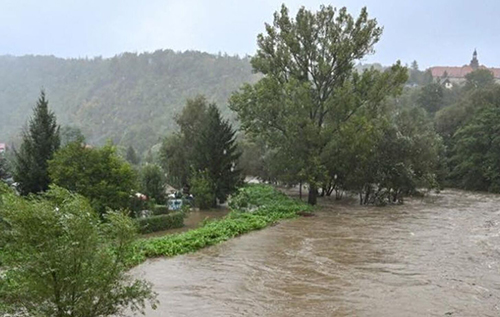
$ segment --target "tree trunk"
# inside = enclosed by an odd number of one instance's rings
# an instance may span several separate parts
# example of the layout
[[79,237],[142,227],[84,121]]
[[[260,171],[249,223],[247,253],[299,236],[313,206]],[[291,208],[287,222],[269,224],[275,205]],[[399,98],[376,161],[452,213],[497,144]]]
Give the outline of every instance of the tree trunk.
[[312,205],[316,205],[317,201],[317,189],[315,185],[310,185],[308,199],[308,204]]
[[299,197],[301,201],[302,199],[302,182],[300,182],[299,185]]

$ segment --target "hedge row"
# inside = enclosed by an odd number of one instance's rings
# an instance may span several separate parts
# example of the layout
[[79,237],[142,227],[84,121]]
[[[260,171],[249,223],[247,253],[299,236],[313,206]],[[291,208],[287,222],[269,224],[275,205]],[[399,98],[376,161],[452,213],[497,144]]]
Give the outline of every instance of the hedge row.
[[167,205],[155,205],[153,208],[153,214],[156,215],[162,215],[169,214],[170,211],[169,210]]
[[136,221],[139,226],[139,232],[143,234],[155,232],[170,229],[178,228],[183,227],[184,223],[184,213],[180,212],[174,212],[176,213],[157,215],[144,218],[137,218]]

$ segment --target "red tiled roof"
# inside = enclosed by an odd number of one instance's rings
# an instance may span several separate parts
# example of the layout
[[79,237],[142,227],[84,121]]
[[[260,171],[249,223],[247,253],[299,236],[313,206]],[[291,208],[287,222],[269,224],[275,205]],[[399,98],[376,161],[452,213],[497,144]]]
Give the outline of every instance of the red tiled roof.
[[[463,78],[469,73],[473,71],[472,67],[468,66],[458,67],[444,67],[438,66],[436,67],[431,67],[430,69],[433,77],[443,77],[444,73],[446,72],[449,78]],[[480,68],[489,70],[493,73],[494,77],[500,79],[500,68],[488,68],[484,66],[480,66]]]

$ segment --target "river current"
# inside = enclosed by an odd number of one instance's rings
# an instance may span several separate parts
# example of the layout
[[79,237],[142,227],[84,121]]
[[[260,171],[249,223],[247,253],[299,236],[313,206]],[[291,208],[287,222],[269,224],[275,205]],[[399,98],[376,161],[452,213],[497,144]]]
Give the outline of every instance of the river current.
[[222,244],[204,249],[192,254],[150,260],[134,269],[132,274],[152,282],[161,304],[156,311],[148,310],[147,316],[385,316],[500,316],[500,196],[459,191],[445,191],[423,199],[413,199],[400,206],[376,207],[358,206],[355,201],[335,202],[326,198],[320,201],[322,207],[315,216],[282,222],[275,226],[238,237]]

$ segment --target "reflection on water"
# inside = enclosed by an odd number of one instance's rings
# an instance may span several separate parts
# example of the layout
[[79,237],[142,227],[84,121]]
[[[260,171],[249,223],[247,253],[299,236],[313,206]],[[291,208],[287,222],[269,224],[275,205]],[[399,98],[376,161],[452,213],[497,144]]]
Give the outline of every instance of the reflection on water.
[[251,233],[199,252],[168,259],[153,259],[134,269],[132,274],[153,281],[161,303],[157,311],[147,311],[149,316],[500,316],[500,196],[454,191],[446,191],[437,196],[409,201],[404,206],[392,206],[383,208],[358,206],[355,202],[338,204],[325,200],[318,216],[288,221],[264,230]]
[[227,207],[222,207],[218,209],[212,209],[207,211],[193,210],[189,212],[184,220],[184,227],[180,228],[172,229],[161,231],[156,232],[144,235],[144,237],[154,237],[161,236],[169,234],[178,233],[186,231],[197,228],[202,224],[204,220],[215,219],[221,218],[227,215],[230,211]]

